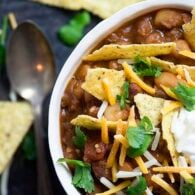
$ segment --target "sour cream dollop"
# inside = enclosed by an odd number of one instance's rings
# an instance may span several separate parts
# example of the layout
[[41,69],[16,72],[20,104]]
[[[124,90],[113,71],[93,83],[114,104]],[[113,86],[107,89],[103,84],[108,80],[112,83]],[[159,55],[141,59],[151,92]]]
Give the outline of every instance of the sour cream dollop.
[[173,118],[172,124],[172,128],[171,129],[175,139],[175,144],[177,152],[182,153],[187,156],[192,160],[190,161],[194,161],[195,151],[195,110],[190,112],[183,108],[181,108],[179,112],[180,113],[175,114]]

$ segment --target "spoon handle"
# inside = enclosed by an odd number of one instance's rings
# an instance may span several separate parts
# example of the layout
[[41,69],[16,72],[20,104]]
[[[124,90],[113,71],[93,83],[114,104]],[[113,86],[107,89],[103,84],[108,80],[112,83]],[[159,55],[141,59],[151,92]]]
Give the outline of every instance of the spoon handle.
[[35,121],[34,122],[35,134],[37,150],[37,181],[38,189],[37,187],[38,193],[36,194],[41,195],[54,195],[54,192],[52,186],[51,177],[49,173],[48,163],[46,153],[46,148],[44,144],[43,128],[41,114],[42,108],[39,104],[39,106],[34,106]]

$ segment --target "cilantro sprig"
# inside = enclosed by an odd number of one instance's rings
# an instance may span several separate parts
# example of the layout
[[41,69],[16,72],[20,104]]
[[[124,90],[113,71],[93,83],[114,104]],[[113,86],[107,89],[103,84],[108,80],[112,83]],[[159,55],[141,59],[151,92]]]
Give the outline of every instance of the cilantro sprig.
[[193,178],[193,179],[189,181],[186,183],[184,183],[181,187],[181,195],[194,195],[195,193],[195,178]]
[[143,58],[139,56],[136,56],[134,60],[133,66],[133,70],[140,76],[152,76],[156,77],[160,76],[161,72],[161,68],[152,64],[148,58]]
[[90,15],[88,12],[84,11],[79,13],[78,13],[71,19],[69,23],[60,27],[58,31],[58,36],[61,41],[65,44],[72,46],[78,43],[78,42],[82,37],[84,32],[84,28],[89,24],[91,20]]
[[84,148],[85,143],[87,139],[87,138],[83,131],[82,132],[79,126],[76,126],[75,129],[75,136],[73,138],[73,142],[77,148],[82,149]]
[[195,87],[189,87],[183,84],[179,83],[175,88],[172,88],[172,90],[179,99],[183,104],[188,111],[191,111],[195,109]]
[[128,150],[128,156],[133,157],[135,157],[141,155],[146,151],[150,144],[152,140],[153,135],[152,128],[153,130],[153,126],[149,118],[145,116],[142,119],[137,127],[129,127],[127,130],[126,136],[130,147]]
[[133,185],[129,187],[128,188],[126,193],[128,194],[126,195],[143,195],[146,190],[147,186],[146,180],[143,176],[139,176],[137,180],[134,185]]
[[120,105],[120,109],[123,110],[128,102],[129,103],[130,103],[129,96],[129,82],[125,81],[123,85],[121,95],[117,95],[116,99],[118,100]]
[[60,158],[57,162],[63,164],[65,162],[70,165],[76,166],[75,167],[75,169],[74,174],[72,180],[72,184],[76,187],[81,188],[85,190],[85,192],[90,193],[94,191],[94,182],[93,178],[91,174],[91,168],[90,164],[84,162],[79,160],[75,160],[63,158]]

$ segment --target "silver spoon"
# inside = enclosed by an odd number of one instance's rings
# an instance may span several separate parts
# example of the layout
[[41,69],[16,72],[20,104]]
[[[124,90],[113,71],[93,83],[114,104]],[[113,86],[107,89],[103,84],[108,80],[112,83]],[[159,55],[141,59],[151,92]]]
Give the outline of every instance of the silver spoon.
[[10,41],[8,45],[7,54],[7,73],[12,87],[20,96],[29,101],[32,105],[34,109],[34,113],[35,117],[34,124],[36,141],[37,149],[37,173],[38,191],[38,195],[52,195],[53,193],[51,182],[49,174],[48,164],[46,158],[46,150],[45,152],[43,129],[41,116],[42,108],[42,104],[45,97],[50,91],[52,89],[55,79],[55,66],[53,54],[51,49],[46,39],[43,34],[33,22],[27,21],[22,23],[16,28],[11,37]]

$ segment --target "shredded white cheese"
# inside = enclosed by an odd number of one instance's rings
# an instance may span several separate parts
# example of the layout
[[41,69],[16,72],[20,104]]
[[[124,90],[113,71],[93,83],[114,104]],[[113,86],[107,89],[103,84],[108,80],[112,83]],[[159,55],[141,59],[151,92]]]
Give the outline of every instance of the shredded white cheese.
[[156,127],[156,132],[151,148],[151,150],[154,151],[157,149],[160,139],[161,134],[159,129],[157,128]]
[[142,175],[142,172],[137,172],[123,171],[119,171],[116,173],[116,177],[119,178],[130,178],[140,176]]
[[144,154],[145,158],[149,161],[152,160],[156,160],[156,165],[158,166],[162,166],[157,160],[149,151],[145,151]]
[[[110,189],[114,187],[115,187],[113,183],[108,180],[107,178],[103,177],[102,178],[101,176],[100,181],[103,185],[109,189]],[[121,191],[120,191],[115,194],[117,195],[123,195],[125,194]]]
[[97,114],[97,118],[100,119],[102,118],[105,111],[108,105],[108,102],[107,101],[103,101],[101,105]]
[[[152,160],[150,160],[144,163],[147,169],[148,168],[149,168],[155,165],[157,165],[158,162],[154,159]],[[140,168],[138,167],[136,167],[136,168],[131,171],[133,172],[140,172]]]
[[152,191],[147,187],[146,191],[144,192],[148,195],[153,195]]

